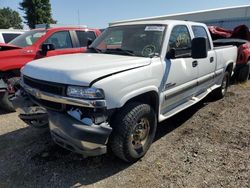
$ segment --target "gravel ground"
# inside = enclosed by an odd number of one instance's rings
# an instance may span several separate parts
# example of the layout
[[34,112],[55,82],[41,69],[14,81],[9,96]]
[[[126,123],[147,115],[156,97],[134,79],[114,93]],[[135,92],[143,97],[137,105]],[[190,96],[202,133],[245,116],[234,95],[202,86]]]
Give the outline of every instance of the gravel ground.
[[227,95],[224,99],[217,101],[213,101],[210,96],[198,104],[159,124],[156,139],[149,151],[143,159],[133,164],[127,164],[114,157],[112,154],[84,159],[82,156],[65,150],[54,144],[51,139],[48,130],[35,129],[28,127],[18,118],[16,113],[6,114],[0,111],[0,187],[96,187],[168,187],[172,188],[181,187],[241,187],[250,188],[250,92],[250,81],[245,84],[231,86]]

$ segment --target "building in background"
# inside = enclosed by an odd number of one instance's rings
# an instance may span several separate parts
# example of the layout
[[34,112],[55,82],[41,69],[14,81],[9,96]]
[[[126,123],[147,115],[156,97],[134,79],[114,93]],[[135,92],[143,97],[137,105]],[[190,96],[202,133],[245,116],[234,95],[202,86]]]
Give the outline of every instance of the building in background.
[[200,22],[207,24],[209,26],[213,25],[229,29],[232,29],[237,26],[243,24],[247,25],[250,29],[250,5],[245,5],[243,6],[231,7],[216,9],[198,11],[185,13],[176,14],[160,16],[136,19],[126,20],[110,23],[110,25],[117,24],[117,23],[130,22],[148,20],[164,20],[168,19],[177,20],[184,20]]

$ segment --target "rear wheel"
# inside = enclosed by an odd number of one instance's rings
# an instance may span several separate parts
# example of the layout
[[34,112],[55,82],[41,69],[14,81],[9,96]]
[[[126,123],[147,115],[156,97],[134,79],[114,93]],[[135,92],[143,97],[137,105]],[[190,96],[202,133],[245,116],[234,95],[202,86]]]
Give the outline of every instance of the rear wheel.
[[224,74],[224,76],[220,87],[215,90],[213,94],[214,94],[214,97],[220,99],[224,97],[227,91],[229,84],[229,78],[230,80],[229,72],[226,71]]
[[129,103],[119,112],[115,118],[114,122],[112,123],[113,127],[113,132],[112,132],[110,144],[111,144],[111,148],[114,154],[121,159],[127,162],[134,162],[143,157],[148,150],[155,136],[156,129],[157,125],[155,113],[151,106],[147,104],[135,103]]
[[249,79],[250,71],[250,61],[248,61],[248,63],[240,68],[238,74],[237,81],[241,82],[245,82]]

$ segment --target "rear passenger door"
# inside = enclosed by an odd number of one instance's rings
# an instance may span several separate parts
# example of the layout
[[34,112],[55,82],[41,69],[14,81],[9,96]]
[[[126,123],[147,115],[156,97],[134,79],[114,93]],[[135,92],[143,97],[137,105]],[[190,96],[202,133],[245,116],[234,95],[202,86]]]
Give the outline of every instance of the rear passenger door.
[[76,33],[78,45],[80,46],[80,50],[84,52],[85,51],[86,51],[88,40],[92,40],[93,41],[96,39],[96,35],[94,31],[89,31],[77,30]]
[[175,58],[169,59],[165,59],[166,68],[164,77],[162,82],[163,86],[163,101],[161,105],[161,114],[165,114],[177,107],[187,102],[194,96],[197,91],[198,68],[195,60],[191,58],[191,37],[189,29],[186,25],[178,25],[173,28],[171,32],[170,37],[168,44],[168,53],[171,49],[175,49]]
[[198,37],[203,37],[207,39],[208,55],[208,57],[206,58],[201,59],[197,60],[198,64],[198,77],[199,75],[198,82],[198,87],[199,93],[202,93],[203,92],[213,85],[214,81],[214,77],[216,65],[216,57],[215,53],[211,48],[210,39],[208,36],[207,31],[203,26],[197,25],[193,25],[192,28],[193,34],[195,38]]

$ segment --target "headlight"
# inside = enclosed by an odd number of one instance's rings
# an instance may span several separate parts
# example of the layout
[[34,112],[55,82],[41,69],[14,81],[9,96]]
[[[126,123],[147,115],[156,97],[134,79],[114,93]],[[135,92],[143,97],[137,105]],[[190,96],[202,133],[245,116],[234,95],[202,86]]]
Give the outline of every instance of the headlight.
[[103,99],[104,97],[104,93],[102,89],[93,88],[89,88],[76,86],[68,86],[67,89],[67,96],[78,98],[91,99]]

